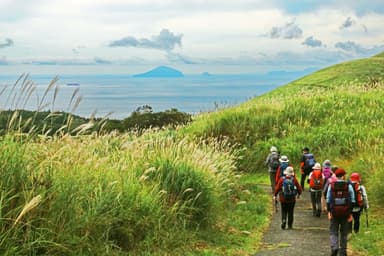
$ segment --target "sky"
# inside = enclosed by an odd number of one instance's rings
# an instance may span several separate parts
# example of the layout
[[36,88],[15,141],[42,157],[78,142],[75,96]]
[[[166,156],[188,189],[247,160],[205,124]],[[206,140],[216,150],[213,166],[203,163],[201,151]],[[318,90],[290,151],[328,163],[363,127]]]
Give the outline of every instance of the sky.
[[271,0],[152,0],[0,0],[0,75],[28,73],[37,74],[130,74],[141,73],[160,65],[170,66],[179,70],[186,74],[196,74],[207,72],[214,74],[253,74],[275,71],[298,71],[310,68],[318,69],[349,60],[371,56],[384,51],[384,2],[380,0],[332,0],[313,1],[309,0],[293,1]]

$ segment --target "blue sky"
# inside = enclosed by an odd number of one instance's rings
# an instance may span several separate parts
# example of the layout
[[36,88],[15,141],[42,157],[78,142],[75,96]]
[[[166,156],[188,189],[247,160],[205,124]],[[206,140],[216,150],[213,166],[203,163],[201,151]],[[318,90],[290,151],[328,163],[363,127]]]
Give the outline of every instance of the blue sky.
[[129,74],[140,73],[159,65],[168,65],[178,69],[187,74],[195,74],[206,72],[218,74],[239,73],[262,73],[276,70],[295,71],[310,68],[320,68],[351,59],[367,57],[384,51],[384,2],[380,0],[363,1],[351,0],[324,1],[242,0],[68,0],[36,0],[32,1],[12,0],[0,0],[0,74],[36,73],[41,74]]

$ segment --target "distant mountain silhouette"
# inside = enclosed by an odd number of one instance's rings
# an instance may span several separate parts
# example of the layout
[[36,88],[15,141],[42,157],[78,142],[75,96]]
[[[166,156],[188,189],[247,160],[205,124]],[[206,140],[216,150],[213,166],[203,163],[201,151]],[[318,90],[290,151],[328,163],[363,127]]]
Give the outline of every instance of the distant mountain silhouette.
[[165,66],[159,66],[147,72],[139,74],[133,75],[133,77],[164,77],[169,78],[184,77],[184,74],[176,69]]

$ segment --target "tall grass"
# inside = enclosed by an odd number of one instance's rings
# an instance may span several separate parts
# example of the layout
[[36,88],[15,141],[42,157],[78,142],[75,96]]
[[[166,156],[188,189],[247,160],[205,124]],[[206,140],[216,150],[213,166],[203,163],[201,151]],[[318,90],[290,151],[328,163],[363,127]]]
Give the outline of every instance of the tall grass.
[[119,136],[109,135],[101,136],[95,135],[75,137],[45,137],[38,139],[23,141],[14,135],[6,135],[0,142],[0,157],[2,189],[1,202],[2,215],[0,240],[3,254],[21,255],[32,254],[61,255],[98,255],[131,253],[137,255],[143,252],[161,255],[173,247],[182,248],[198,229],[212,227],[224,206],[233,180],[234,164],[235,159],[231,151],[218,151],[225,147],[214,142],[197,144],[186,138],[181,140],[168,134],[163,135],[148,133],[139,138],[134,135]]

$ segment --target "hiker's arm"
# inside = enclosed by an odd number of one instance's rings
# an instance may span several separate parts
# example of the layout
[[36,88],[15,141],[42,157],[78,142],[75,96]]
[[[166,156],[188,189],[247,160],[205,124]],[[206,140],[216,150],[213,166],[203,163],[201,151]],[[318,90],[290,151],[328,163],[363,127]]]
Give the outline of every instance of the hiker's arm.
[[354,190],[351,184],[348,185],[349,194],[351,202],[352,203],[356,203],[355,195]]

